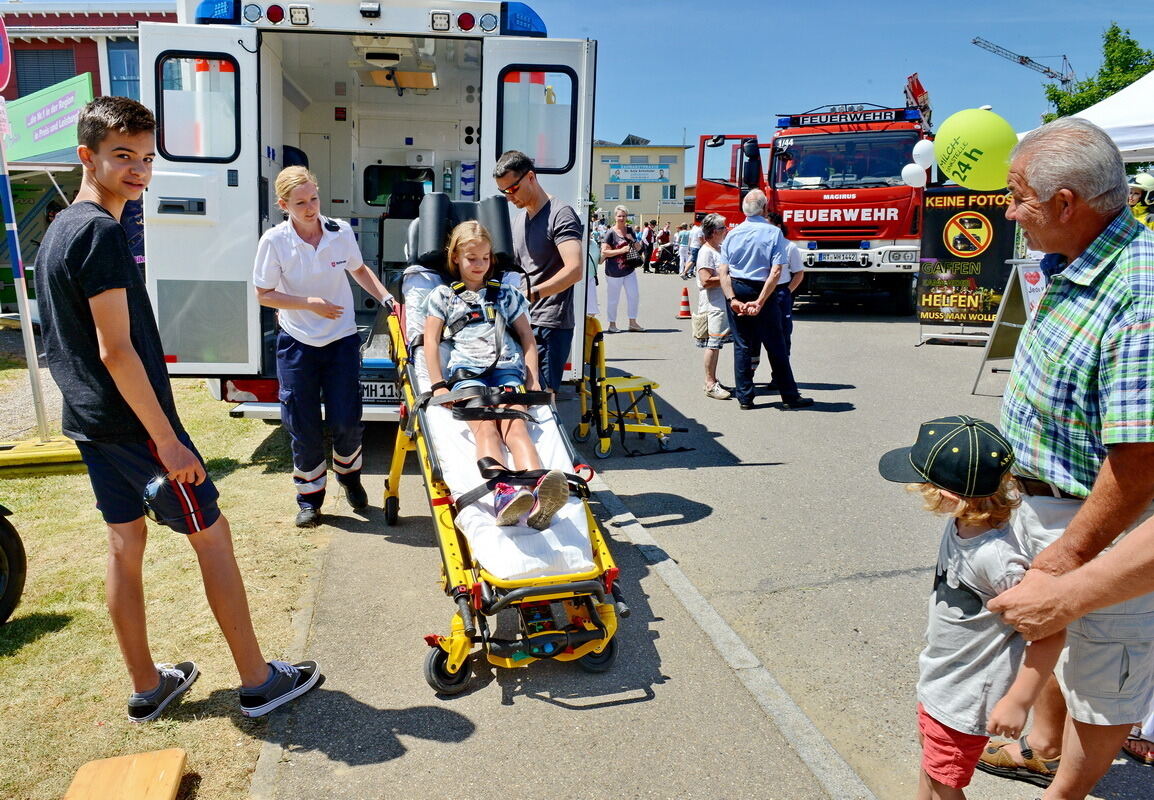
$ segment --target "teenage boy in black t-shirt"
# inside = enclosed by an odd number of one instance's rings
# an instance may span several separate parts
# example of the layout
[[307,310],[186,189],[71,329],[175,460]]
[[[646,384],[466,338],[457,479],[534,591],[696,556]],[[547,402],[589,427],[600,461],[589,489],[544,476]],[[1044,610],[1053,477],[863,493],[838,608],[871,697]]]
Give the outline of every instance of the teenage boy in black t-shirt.
[[208,601],[225,637],[241,677],[240,704],[244,716],[260,716],[312,689],[322,677],[315,662],[266,662],[253,630],[243,582],[233,554],[230,527],[216,504],[218,494],[177,414],[166,369],[161,341],[144,284],[119,219],[127,202],[140,199],[151,178],[155,146],[155,120],[149,109],[124,97],[98,97],[82,109],[78,122],[78,155],[83,168],[82,186],[73,204],[61,212],[46,233],[39,253],[36,281],[46,359],[63,396],[63,433],[77,442],[110,537],[105,597],[134,691],[128,702],[128,719],[137,723],[154,719],[198,678],[196,663],[154,664],[148,643],[142,575],[147,529],[145,515],[187,537],[197,556]]

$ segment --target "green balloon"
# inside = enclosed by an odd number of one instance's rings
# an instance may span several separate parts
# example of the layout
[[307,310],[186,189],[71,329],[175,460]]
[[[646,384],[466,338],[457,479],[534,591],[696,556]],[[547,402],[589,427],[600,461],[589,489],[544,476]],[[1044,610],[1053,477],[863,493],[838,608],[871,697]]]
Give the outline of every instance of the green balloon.
[[941,125],[934,142],[934,154],[942,173],[966,188],[984,191],[1001,189],[1007,186],[1010,153],[1018,140],[1015,131],[1007,121],[991,111],[980,109],[967,109],[953,114]]

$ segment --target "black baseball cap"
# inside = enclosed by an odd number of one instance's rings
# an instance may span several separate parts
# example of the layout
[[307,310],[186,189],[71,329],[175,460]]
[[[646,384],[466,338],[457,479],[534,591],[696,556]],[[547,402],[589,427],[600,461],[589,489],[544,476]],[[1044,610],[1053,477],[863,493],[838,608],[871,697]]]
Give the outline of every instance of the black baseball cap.
[[906,483],[929,483],[964,497],[986,497],[996,493],[1005,474],[1013,464],[1014,458],[1011,447],[992,424],[969,416],[957,415],[922,423],[916,441],[912,446],[896,449],[883,455],[878,466],[881,476],[890,481]]

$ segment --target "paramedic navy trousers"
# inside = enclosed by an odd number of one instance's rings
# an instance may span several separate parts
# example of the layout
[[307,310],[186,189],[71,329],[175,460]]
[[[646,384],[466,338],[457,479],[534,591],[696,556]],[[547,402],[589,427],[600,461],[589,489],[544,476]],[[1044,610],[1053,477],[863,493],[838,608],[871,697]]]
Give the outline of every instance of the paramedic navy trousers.
[[[778,387],[783,400],[789,402],[797,400],[800,396],[791,368],[788,350],[783,332],[781,307],[771,293],[757,316],[737,315],[727,305],[727,313],[734,343],[735,394],[740,403],[752,403],[754,395],[753,376],[753,362],[758,357],[760,349],[764,347],[771,367],[773,378]],[[731,281],[735,297],[742,302],[749,302],[757,298],[764,283],[734,277]]]
[[334,471],[342,484],[356,484],[360,480],[362,435],[360,383],[360,339],[356,333],[320,347],[300,343],[282,330],[277,333],[277,371],[283,424],[290,435],[294,469],[293,478],[300,507],[321,508],[325,497],[327,467],[321,410],[322,396],[325,406],[325,415],[332,439]]

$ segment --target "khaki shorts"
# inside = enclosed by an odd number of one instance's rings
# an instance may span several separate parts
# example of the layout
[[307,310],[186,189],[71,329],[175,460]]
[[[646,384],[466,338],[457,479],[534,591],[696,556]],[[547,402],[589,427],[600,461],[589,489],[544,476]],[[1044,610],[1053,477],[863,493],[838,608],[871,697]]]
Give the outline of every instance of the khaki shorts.
[[[1066,645],[1054,671],[1066,698],[1069,713],[1075,720],[1094,725],[1135,724],[1149,713],[1154,695],[1154,592],[1086,615],[1068,626]],[[1023,496],[1023,503],[1013,516],[1013,527],[1031,558],[1058,538],[1081,507],[1081,501],[1061,498]],[[1152,508],[1142,515],[1135,525],[1154,515]]]

